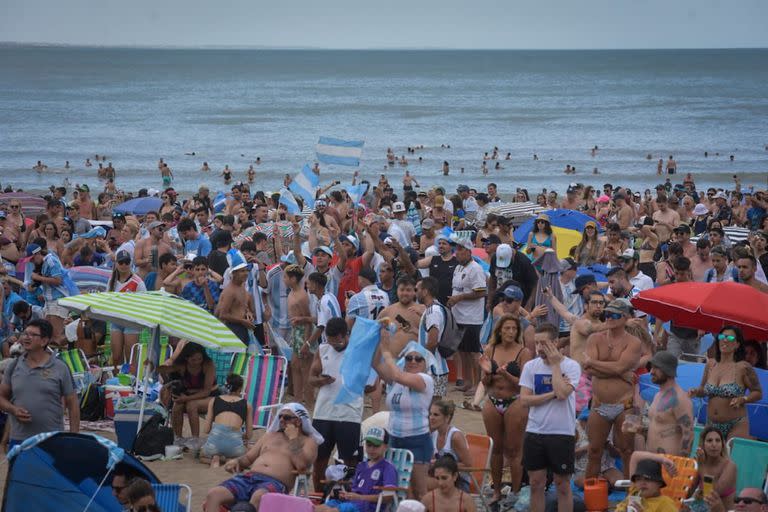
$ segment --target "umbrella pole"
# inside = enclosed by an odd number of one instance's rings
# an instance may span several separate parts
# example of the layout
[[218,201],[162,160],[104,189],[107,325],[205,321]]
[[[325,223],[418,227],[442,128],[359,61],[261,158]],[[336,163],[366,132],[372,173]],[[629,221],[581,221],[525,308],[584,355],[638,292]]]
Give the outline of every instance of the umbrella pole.
[[[146,367],[143,373],[142,389],[143,389],[140,408],[139,418],[137,428],[137,435],[143,425],[144,413],[148,391],[149,375],[150,374],[149,367]],[[160,342],[160,328],[157,326],[152,329],[152,337],[151,341],[148,345],[148,350],[147,359],[154,363],[156,356],[156,346],[159,346]],[[139,361],[139,364],[144,364],[144,361]],[[153,372],[155,367],[153,365]]]

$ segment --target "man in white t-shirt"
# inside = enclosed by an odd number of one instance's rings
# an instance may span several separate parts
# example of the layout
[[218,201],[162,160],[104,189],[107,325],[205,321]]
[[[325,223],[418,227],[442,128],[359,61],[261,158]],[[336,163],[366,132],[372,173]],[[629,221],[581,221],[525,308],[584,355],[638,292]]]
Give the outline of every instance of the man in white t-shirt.
[[438,302],[436,298],[439,288],[438,280],[429,276],[419,282],[417,286],[417,294],[419,301],[426,308],[420,319],[418,331],[418,340],[420,344],[432,352],[436,362],[430,370],[435,383],[434,396],[442,399],[447,393],[448,376],[449,372],[447,362],[439,352],[438,345],[444,331],[446,323],[446,315],[444,306]]
[[639,268],[639,251],[629,248],[622,253],[618,258],[618,260],[622,265],[624,270],[631,285],[636,289],[640,291],[644,291],[649,289],[654,288],[654,282],[652,278],[642,272]]
[[537,327],[535,336],[537,357],[524,365],[520,378],[521,393],[520,398],[523,405],[529,407],[528,417],[523,446],[523,464],[528,473],[531,487],[530,512],[543,512],[545,508],[545,492],[548,470],[552,472],[557,491],[557,511],[562,512],[573,512],[573,501],[570,482],[574,470],[576,418],[574,391],[580,379],[581,369],[577,362],[560,354],[556,345],[558,330],[553,324],[543,323]]
[[460,239],[455,242],[456,246],[455,256],[458,263],[454,270],[452,282],[452,294],[448,298],[446,306],[450,307],[457,325],[463,329],[463,336],[458,348],[459,357],[464,386],[460,389],[471,396],[479,380],[479,368],[477,361],[482,350],[479,339],[480,330],[484,321],[484,299],[487,292],[487,281],[485,273],[482,268],[472,257],[473,242],[468,239]]

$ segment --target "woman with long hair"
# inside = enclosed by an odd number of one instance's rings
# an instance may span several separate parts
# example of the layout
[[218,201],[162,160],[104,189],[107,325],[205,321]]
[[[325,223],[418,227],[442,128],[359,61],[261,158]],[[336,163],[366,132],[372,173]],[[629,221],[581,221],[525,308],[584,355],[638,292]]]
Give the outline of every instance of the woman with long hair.
[[460,477],[459,468],[455,459],[449,456],[445,456],[436,460],[429,470],[429,474],[437,482],[437,487],[424,496],[421,501],[427,512],[476,512],[476,507],[471,496],[457,486]]
[[[115,263],[108,284],[107,291],[114,292],[142,292],[147,290],[143,280],[133,272],[131,255],[126,251],[118,251],[115,258]],[[111,321],[110,326],[110,342],[114,367],[119,368],[125,361],[129,360],[133,346],[138,342],[139,334],[139,329],[132,327],[127,327]]]
[[[466,468],[471,467],[471,456],[466,438],[463,432],[451,424],[456,410],[453,401],[439,400],[432,403],[430,409],[429,422],[435,453],[435,460],[445,456],[452,456],[459,466]],[[457,481],[457,486],[463,490],[469,492],[469,478],[462,474]],[[438,484],[432,477],[428,485],[428,489],[434,489]]]
[[501,498],[502,476],[505,460],[510,466],[513,493],[520,491],[522,475],[522,442],[528,415],[527,410],[519,399],[520,393],[520,374],[523,367],[532,357],[532,353],[523,344],[523,331],[520,320],[511,315],[505,315],[497,321],[490,340],[480,360],[480,367],[483,373],[482,382],[488,393],[488,399],[483,406],[482,415],[486,431],[493,440],[493,451],[491,461],[491,474],[494,490],[493,501],[498,502]]
[[59,231],[57,225],[52,221],[47,221],[42,226],[42,234],[46,241],[48,251],[53,252],[58,255],[63,254],[64,250],[64,246],[59,237]]
[[159,210],[159,217],[166,213],[173,213],[176,207],[175,202],[176,197],[175,192],[170,189],[168,189],[161,194],[162,205]]
[[730,458],[726,450],[726,441],[721,431],[713,426],[707,426],[700,434],[698,447],[696,451],[696,458],[698,465],[699,482],[703,482],[705,476],[713,477],[714,483],[714,491],[718,493],[727,511],[733,508],[733,500],[736,493],[737,466]]
[[669,242],[667,246],[667,251],[662,253],[663,257],[656,265],[656,278],[655,282],[657,286],[668,284],[674,282],[675,278],[675,270],[673,264],[675,260],[683,255],[683,247],[677,242]]
[[596,207],[597,205],[595,196],[594,189],[591,185],[587,185],[584,189],[582,199],[583,203],[582,210],[588,215],[592,217],[596,217]]
[[597,225],[596,221],[589,221],[585,223],[581,241],[576,247],[574,257],[575,261],[581,266],[587,266],[592,265],[597,262],[602,248],[602,243],[599,239]]
[[536,219],[532,230],[527,239],[527,252],[532,255],[532,259],[535,260],[544,254],[545,250],[550,248],[557,252],[557,240],[551,225],[549,216],[542,213]]
[[722,433],[725,440],[735,437],[749,438],[749,421],[746,408],[747,404],[759,402],[763,396],[760,382],[753,367],[744,360],[744,339],[740,328],[733,326],[725,326],[718,333],[714,342],[715,357],[706,363],[700,387],[691,389],[688,394],[697,397],[708,397],[707,412],[707,422]]

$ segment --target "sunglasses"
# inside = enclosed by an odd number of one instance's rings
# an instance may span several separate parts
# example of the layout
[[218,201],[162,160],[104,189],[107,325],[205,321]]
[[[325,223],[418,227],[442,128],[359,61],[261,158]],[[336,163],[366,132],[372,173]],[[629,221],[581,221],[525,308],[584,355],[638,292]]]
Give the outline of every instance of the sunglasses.
[[279,420],[287,421],[291,421],[299,418],[298,417],[293,415],[291,415],[283,414],[278,416]]
[[117,264],[120,265],[129,265],[131,263],[130,260],[126,261],[125,260],[123,261],[118,261]]
[[17,209],[21,206],[19,205],[10,205],[10,208],[15,209]]
[[765,503],[761,500],[755,498],[747,497],[737,497],[733,499],[735,504],[743,503],[748,505],[753,504],[763,504]]
[[732,335],[718,334],[716,338],[720,341],[724,341],[733,342],[737,341],[737,340],[736,336]]
[[408,362],[415,362],[420,363],[425,361],[424,357],[418,356],[414,356],[409,355],[405,356],[405,361]]
[[617,320],[623,318],[624,315],[622,313],[618,313],[613,312],[609,313],[605,313],[607,314],[605,315],[607,319]]

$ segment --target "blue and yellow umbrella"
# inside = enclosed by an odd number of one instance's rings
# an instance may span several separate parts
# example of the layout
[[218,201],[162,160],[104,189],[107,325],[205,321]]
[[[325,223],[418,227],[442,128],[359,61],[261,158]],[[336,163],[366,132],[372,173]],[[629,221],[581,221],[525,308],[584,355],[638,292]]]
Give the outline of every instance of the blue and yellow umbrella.
[[[549,217],[549,221],[553,231],[557,238],[557,256],[562,259],[569,256],[570,250],[580,242],[585,225],[590,221],[594,223],[601,233],[600,225],[595,223],[595,219],[579,211],[567,209],[555,209],[542,212],[538,215],[545,214]],[[519,244],[526,244],[528,237],[534,226],[537,217],[533,217],[525,222],[518,228],[514,231],[514,239]]]

